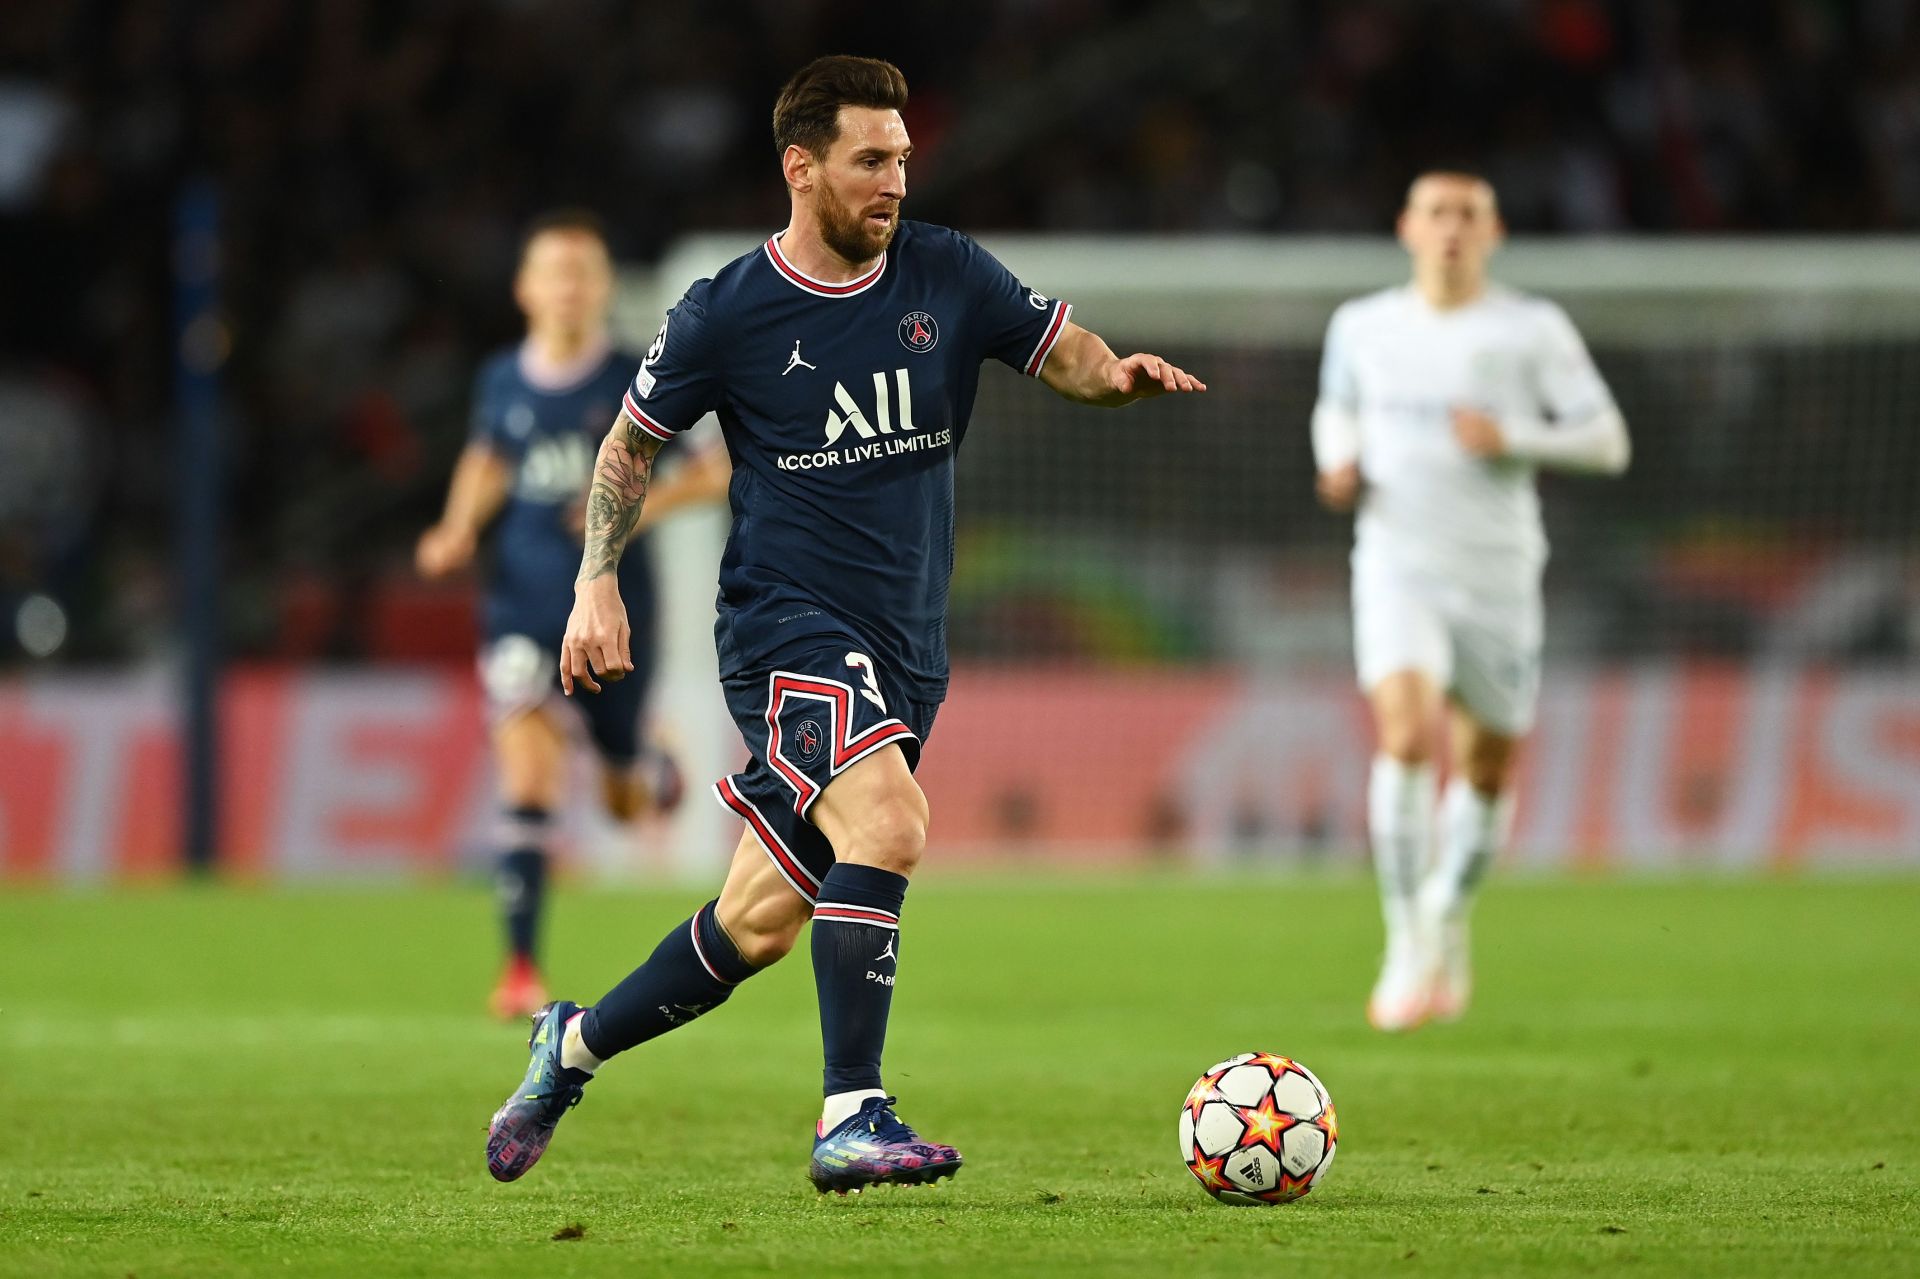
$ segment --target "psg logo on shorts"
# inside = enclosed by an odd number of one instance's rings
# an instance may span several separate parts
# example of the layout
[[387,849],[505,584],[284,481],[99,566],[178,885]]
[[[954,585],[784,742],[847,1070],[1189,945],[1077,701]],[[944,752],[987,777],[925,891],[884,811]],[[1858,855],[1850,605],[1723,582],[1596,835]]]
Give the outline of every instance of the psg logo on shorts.
[[795,750],[800,763],[810,764],[819,757],[824,744],[824,734],[819,724],[811,719],[806,719],[796,726],[793,732]]
[[906,314],[899,323],[898,333],[901,343],[911,351],[922,353],[933,349],[939,337],[937,323],[931,315],[921,310]]

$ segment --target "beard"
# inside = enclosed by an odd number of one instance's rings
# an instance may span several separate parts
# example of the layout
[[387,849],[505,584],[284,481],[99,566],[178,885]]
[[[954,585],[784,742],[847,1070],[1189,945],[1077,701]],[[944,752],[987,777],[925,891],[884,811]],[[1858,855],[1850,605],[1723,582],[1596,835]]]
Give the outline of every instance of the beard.
[[853,210],[828,186],[823,183],[816,211],[822,239],[827,247],[850,264],[860,264],[878,257],[889,245],[899,225],[897,205],[890,206],[893,217],[883,228],[871,223],[864,214]]

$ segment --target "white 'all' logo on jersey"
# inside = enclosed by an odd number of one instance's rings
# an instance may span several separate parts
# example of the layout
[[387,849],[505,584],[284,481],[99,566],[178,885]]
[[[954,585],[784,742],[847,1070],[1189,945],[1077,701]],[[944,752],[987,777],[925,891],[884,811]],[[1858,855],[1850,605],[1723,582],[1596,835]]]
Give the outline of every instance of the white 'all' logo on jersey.
[[575,499],[587,488],[592,472],[595,455],[584,436],[568,435],[538,438],[529,447],[521,464],[516,491],[522,499],[545,503],[569,502]]
[[831,447],[850,426],[861,439],[872,439],[879,435],[889,435],[897,431],[913,431],[909,369],[900,368],[893,371],[893,382],[897,389],[899,408],[899,422],[893,422],[887,374],[878,371],[872,375],[875,407],[871,421],[843,384],[836,382],[833,395],[839,409],[829,408],[825,424],[825,445]]

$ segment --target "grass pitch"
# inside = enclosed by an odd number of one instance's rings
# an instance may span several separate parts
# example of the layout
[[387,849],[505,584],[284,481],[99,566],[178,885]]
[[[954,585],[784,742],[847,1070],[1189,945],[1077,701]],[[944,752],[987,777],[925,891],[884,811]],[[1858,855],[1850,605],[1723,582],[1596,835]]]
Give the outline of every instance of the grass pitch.
[[[1306,1275],[1630,1272],[1697,1275],[1913,1273],[1920,1265],[1920,944],[1920,881],[1495,883],[1480,911],[1480,999],[1466,1023],[1391,1039],[1368,1031],[1360,1014],[1378,940],[1370,888],[1356,880],[1160,878],[1019,883],[928,877],[910,899],[888,1066],[908,1120],[967,1154],[957,1182],[821,1200],[802,1179],[817,1094],[817,1034],[806,951],[745,986],[726,1009],[606,1069],[526,1181],[500,1187],[483,1171],[483,1123],[524,1067],[521,1035],[479,1014],[494,962],[491,908],[481,889],[289,893],[214,889],[0,896],[0,1274],[169,1276],[250,1274],[543,1275],[788,1273]],[[1340,1108],[1342,1145],[1330,1179],[1298,1205],[1233,1210],[1208,1201],[1174,1156],[1177,1109],[1192,1078],[1213,1060],[1251,1048],[1296,1055],[1322,1076]],[[594,998],[700,900],[692,893],[561,892],[550,925],[550,971],[562,993]]]

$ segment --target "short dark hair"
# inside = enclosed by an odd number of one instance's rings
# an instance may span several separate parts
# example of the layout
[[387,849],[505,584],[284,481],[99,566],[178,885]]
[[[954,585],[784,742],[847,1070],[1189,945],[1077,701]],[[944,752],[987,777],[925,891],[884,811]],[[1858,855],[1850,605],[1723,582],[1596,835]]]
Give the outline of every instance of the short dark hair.
[[817,156],[823,156],[839,135],[838,111],[845,106],[903,111],[909,97],[905,77],[898,67],[884,60],[846,55],[828,55],[813,60],[794,75],[782,89],[775,103],[772,122],[777,154],[783,155],[789,146],[797,146]]
[[582,207],[562,207],[548,210],[537,215],[525,226],[520,245],[520,256],[523,261],[533,244],[540,236],[552,232],[563,232],[589,235],[600,241],[603,246],[610,246],[604,221],[592,210]]

